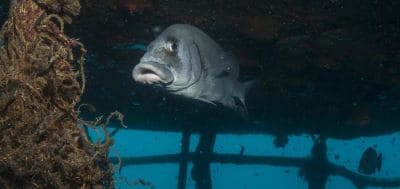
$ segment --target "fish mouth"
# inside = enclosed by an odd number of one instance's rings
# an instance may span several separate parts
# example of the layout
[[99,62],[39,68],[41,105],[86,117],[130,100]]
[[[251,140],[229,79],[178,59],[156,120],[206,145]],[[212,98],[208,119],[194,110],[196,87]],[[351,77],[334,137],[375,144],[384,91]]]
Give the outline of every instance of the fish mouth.
[[135,81],[144,84],[148,84],[153,85],[157,84],[162,85],[168,85],[172,83],[174,79],[172,72],[170,71],[166,65],[155,62],[140,62],[134,69],[132,73],[132,76]]

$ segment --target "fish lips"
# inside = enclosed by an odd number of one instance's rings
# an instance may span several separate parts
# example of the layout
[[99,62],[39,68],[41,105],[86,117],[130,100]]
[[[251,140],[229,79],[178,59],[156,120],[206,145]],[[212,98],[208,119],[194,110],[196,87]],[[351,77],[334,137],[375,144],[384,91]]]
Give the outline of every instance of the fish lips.
[[132,73],[133,79],[137,82],[145,84],[156,85],[160,85],[164,86],[169,85],[174,81],[174,77],[173,74],[169,68],[164,64],[159,63],[150,61],[151,62],[141,62],[137,65],[135,67]]

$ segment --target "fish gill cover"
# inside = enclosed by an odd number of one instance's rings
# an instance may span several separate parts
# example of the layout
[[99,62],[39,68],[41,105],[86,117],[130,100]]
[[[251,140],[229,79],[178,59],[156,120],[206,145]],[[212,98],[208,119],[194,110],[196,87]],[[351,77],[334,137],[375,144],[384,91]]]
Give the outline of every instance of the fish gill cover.
[[9,17],[0,32],[0,41],[4,42],[0,50],[0,188],[105,188],[112,187],[112,167],[109,163],[107,156],[111,140],[106,140],[106,142],[93,144],[87,138],[82,128],[78,127],[79,119],[79,111],[75,110],[85,87],[85,79],[83,67],[85,51],[83,44],[64,34],[64,22],[71,22],[73,16],[79,15],[80,5],[78,0],[59,1],[55,0],[28,0],[24,1],[11,1]]

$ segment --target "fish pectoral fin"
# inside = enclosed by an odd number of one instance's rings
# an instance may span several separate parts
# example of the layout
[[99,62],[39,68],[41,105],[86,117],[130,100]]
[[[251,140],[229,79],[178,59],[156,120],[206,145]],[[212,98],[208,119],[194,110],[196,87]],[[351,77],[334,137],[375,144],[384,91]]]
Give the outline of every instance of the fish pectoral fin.
[[199,97],[195,99],[208,103],[208,104],[212,104],[212,105],[216,106],[218,105],[213,102],[209,100]]
[[240,113],[243,118],[244,116],[244,118],[248,116],[248,111],[246,105],[244,101],[245,100],[236,96],[232,96],[233,102],[236,110]]
[[243,99],[240,98],[235,96],[232,96],[233,101],[235,106],[245,109],[247,109],[245,104],[243,100]]

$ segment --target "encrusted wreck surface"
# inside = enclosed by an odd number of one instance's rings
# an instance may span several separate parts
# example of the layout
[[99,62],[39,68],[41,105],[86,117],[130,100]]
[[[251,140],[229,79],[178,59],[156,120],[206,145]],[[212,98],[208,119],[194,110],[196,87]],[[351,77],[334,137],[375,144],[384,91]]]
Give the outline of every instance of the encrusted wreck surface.
[[0,33],[0,159],[0,188],[107,188],[112,186],[112,168],[107,159],[109,142],[103,145],[93,144],[87,140],[83,130],[78,127],[78,114],[76,110],[76,105],[80,100],[85,84],[83,65],[86,51],[82,44],[75,39],[71,38],[64,34],[64,22],[71,22],[71,18],[79,13],[80,7],[79,1],[75,0],[60,1],[44,0],[30,0],[18,1],[11,1],[9,16]]

